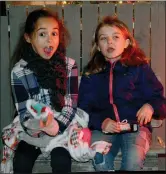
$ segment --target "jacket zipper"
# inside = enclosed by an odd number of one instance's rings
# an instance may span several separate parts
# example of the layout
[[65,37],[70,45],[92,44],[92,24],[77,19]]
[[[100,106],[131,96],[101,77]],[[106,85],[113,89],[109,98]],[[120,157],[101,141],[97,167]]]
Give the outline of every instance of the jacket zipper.
[[120,120],[117,108],[115,104],[114,105],[113,97],[113,69],[115,66],[116,62],[113,63],[113,65],[110,61],[111,66],[110,71],[109,87],[110,100],[110,104],[112,104],[113,106],[113,108],[117,123],[118,122],[120,122]]

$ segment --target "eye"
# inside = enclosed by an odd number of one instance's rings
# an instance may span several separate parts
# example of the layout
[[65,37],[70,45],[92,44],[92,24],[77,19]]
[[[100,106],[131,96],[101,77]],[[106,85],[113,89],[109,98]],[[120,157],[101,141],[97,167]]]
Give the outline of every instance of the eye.
[[117,35],[113,36],[114,39],[118,39],[119,37],[120,36],[115,36]]
[[57,36],[59,34],[57,32],[53,32],[52,34],[53,36]]
[[41,32],[40,34],[39,32],[39,36],[43,36],[42,37],[46,36],[46,33],[45,32]]
[[104,37],[101,37],[100,40],[106,40],[108,38]]
[[113,39],[117,40],[118,38],[119,40],[119,36],[115,36],[117,35],[113,36]]

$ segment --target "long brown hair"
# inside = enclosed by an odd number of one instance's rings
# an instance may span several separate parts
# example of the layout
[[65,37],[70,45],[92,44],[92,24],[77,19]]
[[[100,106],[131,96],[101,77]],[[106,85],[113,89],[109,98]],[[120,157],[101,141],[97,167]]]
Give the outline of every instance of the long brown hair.
[[103,68],[105,67],[106,61],[102,53],[97,49],[98,43],[98,34],[100,29],[105,26],[118,27],[116,28],[120,29],[123,34],[125,38],[125,39],[129,39],[130,43],[128,47],[124,49],[124,51],[121,56],[120,62],[125,65],[128,66],[135,66],[148,63],[150,59],[146,57],[144,52],[139,47],[136,41],[132,35],[131,34],[126,24],[121,21],[115,16],[107,16],[102,19],[102,20],[98,25],[95,32],[94,39],[92,42],[91,54],[90,55],[91,59],[90,60],[85,68],[85,74],[93,74],[102,71]]

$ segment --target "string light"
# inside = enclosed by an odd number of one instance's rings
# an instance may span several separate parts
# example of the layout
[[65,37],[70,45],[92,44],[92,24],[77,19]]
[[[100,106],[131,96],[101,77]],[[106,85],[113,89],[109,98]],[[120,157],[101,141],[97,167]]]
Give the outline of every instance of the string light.
[[[60,5],[75,4],[80,4],[80,5],[84,3],[84,1],[60,1],[58,0],[54,1],[50,1],[50,2],[45,0],[43,3],[43,1],[22,1],[24,2],[18,1],[8,1],[5,3],[9,4],[20,5],[18,4],[31,5],[37,5],[41,3],[42,2],[42,5],[45,5],[43,6],[51,4]],[[105,0],[107,1],[88,1],[92,4],[108,3],[122,4],[129,3],[127,4],[133,3],[137,3],[150,2],[152,1],[142,1],[138,0],[140,1],[125,0],[109,1]]]
[[64,6],[66,4],[68,3],[65,1],[62,2]]

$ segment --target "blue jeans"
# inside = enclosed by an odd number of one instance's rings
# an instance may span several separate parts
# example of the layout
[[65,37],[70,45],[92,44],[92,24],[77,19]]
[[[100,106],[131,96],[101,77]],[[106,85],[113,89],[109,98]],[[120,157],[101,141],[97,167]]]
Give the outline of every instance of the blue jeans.
[[124,170],[131,171],[141,170],[142,167],[143,169],[143,165],[147,152],[148,152],[152,137],[151,133],[148,128],[142,126],[138,128],[138,132],[121,134],[109,135],[104,134],[101,132],[96,130],[92,132],[92,143],[95,141],[103,140],[109,142],[113,143],[112,144],[111,148],[108,154],[104,155],[97,153],[96,154],[93,160],[93,165],[96,171],[108,171],[115,170],[114,167],[114,160],[120,149],[122,154],[122,158],[120,170]]

